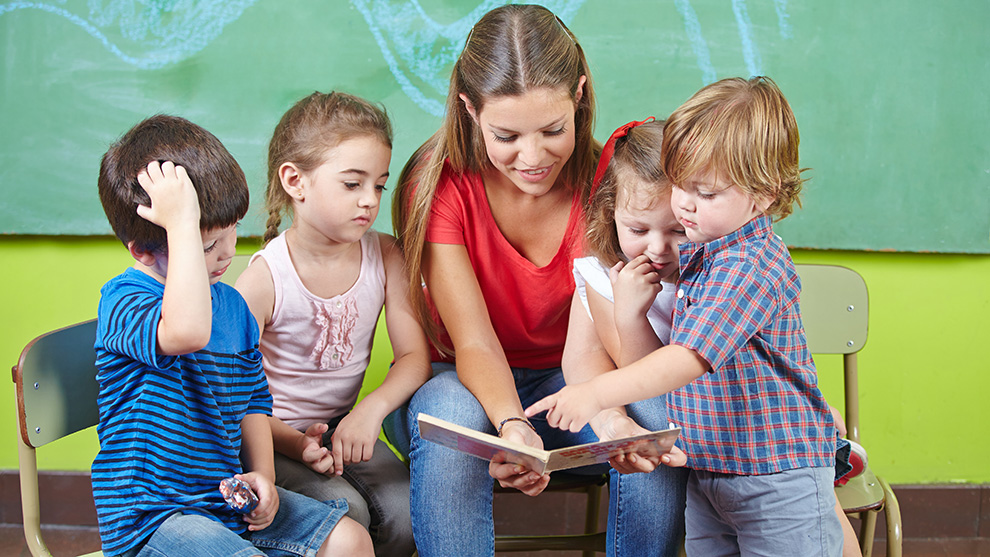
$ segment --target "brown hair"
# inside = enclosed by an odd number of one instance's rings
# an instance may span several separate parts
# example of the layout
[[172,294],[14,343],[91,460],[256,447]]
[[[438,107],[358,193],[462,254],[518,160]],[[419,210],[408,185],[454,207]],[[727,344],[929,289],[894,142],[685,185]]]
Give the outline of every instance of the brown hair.
[[201,127],[183,118],[165,115],[155,115],[135,125],[111,146],[102,158],[98,180],[99,197],[109,222],[116,236],[126,245],[131,242],[148,252],[167,249],[166,230],[136,214],[138,205],[150,205],[151,199],[138,182],[137,175],[153,161],[170,161],[184,168],[196,190],[201,212],[200,227],[204,231],[228,227],[235,224],[246,214],[249,204],[249,192],[243,172],[232,156],[215,136]]
[[586,251],[607,266],[615,265],[622,257],[615,221],[615,213],[618,193],[623,178],[627,179],[630,174],[651,187],[649,193],[658,197],[670,188],[670,183],[662,169],[660,153],[664,130],[664,122],[655,120],[630,128],[626,135],[616,139],[614,153],[605,170],[601,183],[592,195],[585,215],[586,229]]
[[292,214],[292,199],[282,187],[278,169],[286,162],[294,163],[302,172],[310,172],[326,162],[328,152],[343,142],[356,137],[373,136],[391,149],[392,143],[392,131],[390,122],[384,108],[352,95],[339,92],[322,93],[314,92],[294,104],[282,117],[275,129],[269,145],[268,158],[268,181],[265,204],[268,217],[264,239],[266,243],[276,237],[284,214]]
[[431,341],[441,350],[448,351],[439,341],[435,324],[426,305],[421,276],[422,256],[429,216],[443,166],[446,160],[454,172],[483,172],[489,164],[481,128],[475,124],[459,96],[463,94],[479,114],[487,102],[497,97],[516,96],[541,88],[567,91],[573,100],[577,98],[581,75],[587,77],[580,100],[576,100],[575,124],[575,149],[560,173],[561,183],[587,191],[593,171],[597,144],[592,136],[595,100],[589,68],[583,51],[574,36],[554,14],[540,5],[505,5],[489,11],[475,24],[452,71],[444,118],[440,129],[412,155],[401,173],[392,208],[393,226],[405,253],[411,300]]
[[765,213],[779,220],[789,216],[796,202],[800,207],[799,195],[804,181],[799,163],[799,136],[795,117],[786,99],[773,81],[766,77],[754,77],[748,80],[737,78],[724,79],[702,88],[670,116],[665,130],[662,153],[663,166],[675,186],[698,172],[709,170],[721,175],[755,199],[773,200]]

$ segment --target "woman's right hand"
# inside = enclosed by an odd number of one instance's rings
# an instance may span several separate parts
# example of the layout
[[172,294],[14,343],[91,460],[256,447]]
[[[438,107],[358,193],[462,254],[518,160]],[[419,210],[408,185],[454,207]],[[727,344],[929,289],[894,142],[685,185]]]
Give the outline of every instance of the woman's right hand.
[[[549,483],[550,475],[546,474],[541,475],[520,464],[505,462],[504,455],[498,454],[492,460],[489,467],[489,473],[504,488],[514,488],[530,496],[535,496],[541,493]],[[542,440],[530,426],[520,421],[511,421],[505,423],[502,429],[502,438],[512,442],[518,443],[540,449],[544,449]]]

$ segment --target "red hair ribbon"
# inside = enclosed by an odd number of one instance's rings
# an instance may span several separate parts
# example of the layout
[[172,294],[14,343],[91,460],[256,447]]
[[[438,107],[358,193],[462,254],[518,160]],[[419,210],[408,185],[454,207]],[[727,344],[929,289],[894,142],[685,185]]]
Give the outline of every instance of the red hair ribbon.
[[633,128],[651,121],[655,120],[655,117],[651,116],[642,121],[632,121],[620,127],[614,131],[603,147],[593,180],[589,198],[594,195],[600,184],[606,170],[613,156],[616,140],[627,135],[632,128]]

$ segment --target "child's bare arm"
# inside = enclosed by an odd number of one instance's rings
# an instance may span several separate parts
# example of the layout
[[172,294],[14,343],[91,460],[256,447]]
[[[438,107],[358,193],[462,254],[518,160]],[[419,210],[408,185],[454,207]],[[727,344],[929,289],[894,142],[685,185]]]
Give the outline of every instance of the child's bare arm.
[[686,385],[709,370],[709,364],[694,351],[677,345],[668,345],[633,363],[584,383],[568,386],[557,393],[544,398],[526,409],[526,415],[531,416],[547,410],[547,419],[550,426],[577,432],[593,417],[603,409],[627,404],[661,395]]
[[279,497],[274,485],[275,477],[271,429],[268,416],[261,414],[248,414],[241,421],[242,437],[241,458],[245,473],[234,477],[247,481],[259,499],[259,504],[251,513],[245,516],[245,521],[249,523],[248,529],[254,531],[265,529],[273,521],[279,506]]
[[251,312],[257,320],[259,329],[259,335],[263,333],[266,327],[270,322],[274,310],[275,296],[275,288],[270,269],[263,257],[258,257],[246,268],[236,280],[235,287],[245,300]]
[[167,161],[160,164],[154,160],[138,176],[138,182],[151,198],[151,206],[138,205],[137,212],[141,217],[164,228],[167,235],[167,268],[161,318],[158,328],[158,346],[160,353],[167,355],[187,354],[202,349],[209,341],[212,323],[212,311],[208,272],[206,268],[202,235],[200,228],[200,212],[197,194],[184,168]]
[[431,376],[430,354],[427,339],[412,308],[407,296],[407,284],[403,270],[404,261],[395,239],[382,233],[380,237],[386,277],[385,308],[386,325],[394,357],[394,362],[381,385],[362,399],[336,429],[333,438],[333,450],[335,461],[339,460],[341,466],[346,463],[365,461],[371,458],[375,442],[378,438],[382,421],[386,416],[408,400]]

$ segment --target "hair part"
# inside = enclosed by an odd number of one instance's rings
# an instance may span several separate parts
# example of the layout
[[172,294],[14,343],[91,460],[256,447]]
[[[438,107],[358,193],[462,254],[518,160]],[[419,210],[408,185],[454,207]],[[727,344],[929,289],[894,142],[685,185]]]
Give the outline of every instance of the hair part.
[[322,93],[314,92],[294,104],[282,117],[275,129],[268,150],[268,179],[265,202],[265,208],[268,216],[264,238],[266,243],[278,235],[283,216],[292,214],[292,199],[282,187],[279,169],[286,163],[292,163],[303,173],[310,173],[326,162],[330,151],[344,142],[357,137],[371,136],[376,138],[388,147],[392,147],[392,127],[384,107],[350,94],[339,92]]
[[170,161],[184,168],[196,190],[201,212],[200,228],[204,231],[233,226],[246,214],[249,204],[249,191],[243,171],[232,156],[215,136],[203,128],[181,117],[162,115],[155,115],[137,124],[111,145],[102,158],[98,180],[98,190],[102,206],[115,235],[126,245],[134,242],[137,247],[147,251],[158,251],[167,249],[167,238],[165,229],[137,215],[137,205],[150,205],[150,198],[138,181],[136,176],[154,161]]
[[[501,97],[519,96],[531,91],[543,89],[568,93],[575,103],[575,149],[562,169],[559,178],[563,184],[588,192],[598,145],[593,136],[595,97],[590,72],[584,52],[574,36],[554,14],[542,6],[517,4],[500,6],[488,12],[475,24],[453,69],[441,128],[413,154],[401,173],[392,208],[393,227],[405,253],[411,300],[430,340],[442,353],[453,353],[439,339],[437,328],[427,305],[422,287],[422,254],[433,200],[445,161],[458,173],[472,172],[481,173],[490,166],[481,128],[476,124],[460,98],[462,93],[479,115],[488,101]],[[581,76],[587,77],[579,100],[578,95]]]
[[590,200],[585,215],[586,234],[585,239],[586,251],[607,266],[611,266],[624,259],[618,237],[615,216],[620,188],[632,188],[630,177],[651,188],[645,193],[658,201],[670,189],[671,184],[663,170],[661,162],[661,148],[665,123],[661,120],[654,120],[629,129],[626,136],[616,138],[613,156],[607,166],[600,185]]
[[800,206],[800,194],[804,180],[799,163],[799,135],[795,117],[784,95],[770,78],[759,76],[747,80],[740,78],[723,79],[701,89],[673,113],[668,120],[663,145],[663,165],[674,185],[681,184],[700,172],[710,171],[740,188],[754,199],[765,199],[772,201],[765,213],[779,221],[792,213],[794,203]]

